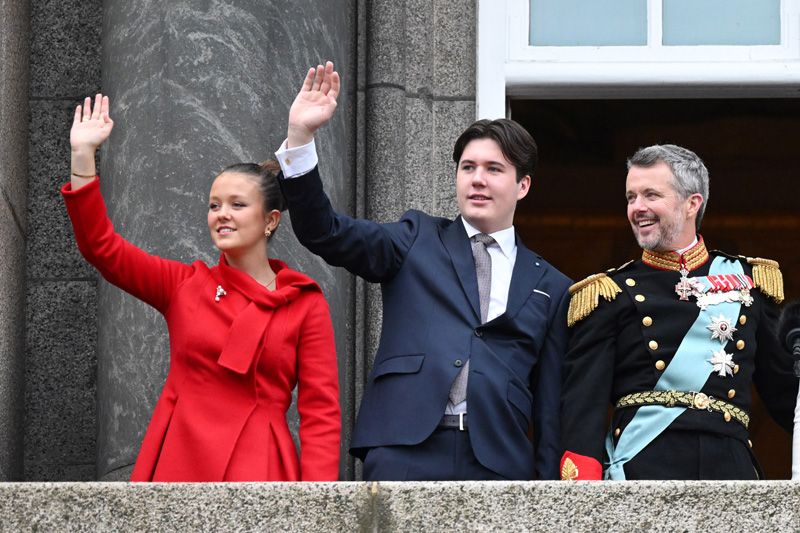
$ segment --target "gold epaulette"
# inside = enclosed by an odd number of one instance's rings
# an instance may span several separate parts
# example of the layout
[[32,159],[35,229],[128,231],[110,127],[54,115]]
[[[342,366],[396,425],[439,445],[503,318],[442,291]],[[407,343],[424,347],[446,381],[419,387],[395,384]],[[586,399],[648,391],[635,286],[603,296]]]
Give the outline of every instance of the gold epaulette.
[[605,273],[598,273],[590,276],[581,281],[574,284],[569,288],[571,298],[568,311],[568,327],[572,327],[576,323],[586,317],[599,306],[599,297],[602,296],[608,301],[614,300],[618,294],[622,292],[621,288]]
[[779,269],[779,263],[773,260],[761,258],[746,257],[747,262],[752,266],[752,276],[754,284],[763,293],[770,297],[778,303],[781,303],[784,299],[784,291],[782,274]]

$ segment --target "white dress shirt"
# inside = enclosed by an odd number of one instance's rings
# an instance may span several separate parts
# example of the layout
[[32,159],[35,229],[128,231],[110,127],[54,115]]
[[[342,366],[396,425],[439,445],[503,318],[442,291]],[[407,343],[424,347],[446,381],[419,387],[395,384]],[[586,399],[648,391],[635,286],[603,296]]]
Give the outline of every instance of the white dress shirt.
[[315,141],[312,139],[309,143],[298,147],[288,148],[286,139],[281,145],[279,149],[275,153],[276,158],[280,165],[283,172],[284,178],[293,178],[301,176],[311,171],[318,163],[318,158],[315,146]]

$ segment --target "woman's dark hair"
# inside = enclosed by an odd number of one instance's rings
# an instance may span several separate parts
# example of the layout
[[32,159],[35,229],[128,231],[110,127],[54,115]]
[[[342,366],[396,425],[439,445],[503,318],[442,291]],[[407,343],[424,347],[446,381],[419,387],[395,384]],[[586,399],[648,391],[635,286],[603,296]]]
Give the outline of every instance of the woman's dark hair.
[[[287,202],[280,188],[278,175],[281,171],[279,163],[271,158],[258,163],[237,163],[224,168],[220,174],[227,172],[235,172],[245,174],[253,178],[258,184],[263,197],[264,206],[264,212],[267,213],[274,209],[282,212],[287,209]],[[273,231],[273,235],[277,228]]]
[[518,182],[526,175],[533,176],[538,159],[538,149],[535,141],[529,132],[518,123],[510,119],[489,120],[485,119],[476,121],[463,132],[456,141],[453,153],[453,160],[458,166],[464,149],[471,140],[487,138],[495,141],[499,146],[504,156],[516,169]]
[[286,210],[287,204],[279,185],[278,176],[281,170],[279,163],[271,158],[258,163],[237,163],[224,168],[220,174],[227,172],[234,172],[247,174],[254,178],[259,185],[260,190],[264,199],[264,210],[267,212],[276,209],[281,212]]

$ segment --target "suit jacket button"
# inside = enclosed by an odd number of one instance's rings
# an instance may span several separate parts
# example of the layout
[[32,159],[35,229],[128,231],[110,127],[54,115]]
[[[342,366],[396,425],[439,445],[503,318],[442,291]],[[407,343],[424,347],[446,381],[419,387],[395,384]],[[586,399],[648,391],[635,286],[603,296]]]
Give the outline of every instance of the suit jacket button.
[[477,337],[481,337],[483,336],[483,332],[480,330],[475,328],[474,333]]
[[454,362],[454,366],[457,367],[462,367],[463,363],[464,362],[460,359],[456,359]]

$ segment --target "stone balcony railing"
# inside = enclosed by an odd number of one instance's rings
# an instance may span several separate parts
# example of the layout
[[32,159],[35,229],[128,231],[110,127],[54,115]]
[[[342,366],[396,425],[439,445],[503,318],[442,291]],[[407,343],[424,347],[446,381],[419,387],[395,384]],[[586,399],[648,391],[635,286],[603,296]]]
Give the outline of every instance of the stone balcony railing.
[[120,483],[0,483],[0,531],[245,531],[362,532],[407,531],[431,533],[438,531],[580,531],[603,532],[626,531],[706,531],[730,533],[740,531],[800,531],[800,483],[785,481],[755,482],[469,482],[375,483],[353,482],[327,483],[143,484]]

